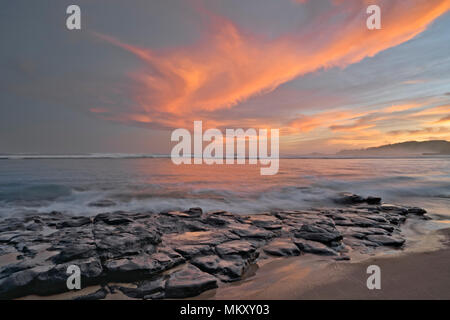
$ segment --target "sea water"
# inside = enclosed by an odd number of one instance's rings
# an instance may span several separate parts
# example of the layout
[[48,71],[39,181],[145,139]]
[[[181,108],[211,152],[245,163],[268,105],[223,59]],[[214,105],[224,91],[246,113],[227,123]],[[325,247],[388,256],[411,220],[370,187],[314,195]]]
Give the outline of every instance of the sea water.
[[[332,200],[341,192],[351,192],[366,196],[370,195],[381,196],[384,202],[424,207],[435,219],[450,220],[450,157],[395,158],[383,159],[311,158],[281,159],[278,175],[261,177],[258,165],[174,165],[168,157],[86,157],[76,156],[54,158],[44,157],[20,157],[0,159],[0,216],[13,216],[22,214],[60,211],[75,215],[89,215],[120,210],[135,212],[151,211],[184,210],[190,207],[201,207],[204,211],[225,210],[240,214],[267,212],[277,210],[291,210],[334,205]],[[101,200],[109,200],[110,207],[91,206]]]

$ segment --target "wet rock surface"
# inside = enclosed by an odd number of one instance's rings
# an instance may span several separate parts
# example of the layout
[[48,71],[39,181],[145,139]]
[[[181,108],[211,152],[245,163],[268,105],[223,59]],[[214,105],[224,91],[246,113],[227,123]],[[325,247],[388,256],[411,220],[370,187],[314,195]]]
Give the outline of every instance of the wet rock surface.
[[263,249],[265,253],[275,256],[295,256],[300,255],[300,251],[298,247],[289,239],[278,239],[271,242],[266,246]]
[[102,285],[101,289],[76,299],[102,299],[118,291],[131,298],[144,299],[179,298],[194,296],[218,286],[222,283],[241,280],[252,265],[262,256],[300,256],[304,254],[314,254],[338,261],[349,260],[351,252],[370,253],[387,248],[401,248],[405,242],[399,227],[407,218],[426,219],[426,211],[422,208],[383,204],[379,198],[345,194],[338,207],[293,211],[282,211],[244,216],[222,211],[206,213],[199,208],[161,213],[131,213],[121,212],[103,213],[93,217],[74,217],[57,212],[9,218],[0,220],[0,299],[7,299],[20,297],[32,294],[45,295],[67,292],[68,266],[75,265],[80,268],[82,288],[93,285]]
[[296,245],[302,252],[307,253],[311,253],[321,255],[338,255],[336,251],[335,251],[331,248],[319,242],[307,240],[295,240]]
[[178,298],[189,297],[197,295],[206,290],[216,288],[217,286],[217,278],[207,273],[202,271],[196,267],[189,264],[182,269],[171,274],[169,278],[166,282],[165,289],[165,297],[170,298]]

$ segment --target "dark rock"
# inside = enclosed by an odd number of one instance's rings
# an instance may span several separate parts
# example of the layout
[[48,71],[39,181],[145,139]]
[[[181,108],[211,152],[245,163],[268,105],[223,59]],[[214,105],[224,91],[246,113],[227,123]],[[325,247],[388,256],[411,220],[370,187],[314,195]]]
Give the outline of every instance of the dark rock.
[[282,228],[282,224],[281,224],[279,219],[272,215],[266,215],[260,214],[262,215],[254,215],[249,217],[248,219],[250,223],[258,227],[260,227],[269,230],[278,230]]
[[265,247],[262,249],[267,253],[276,256],[295,256],[300,254],[300,250],[298,248],[292,241],[288,240],[274,240],[269,244]]
[[5,231],[7,232],[0,233],[0,243],[8,243],[15,238],[21,236],[21,232],[19,231]]
[[68,247],[63,250],[58,254],[52,257],[52,261],[57,264],[59,264],[67,262],[72,260],[90,258],[88,257],[94,256],[96,252],[96,248],[95,245],[86,245],[80,244],[82,245],[76,245]]
[[345,236],[351,236],[360,239],[364,239],[368,235],[374,235],[389,234],[387,233],[389,232],[384,229],[380,228],[371,228],[353,227],[349,227],[351,228],[346,228],[344,232],[343,230]]
[[142,299],[149,300],[151,299],[154,300],[164,299],[165,297],[165,292],[161,291],[162,292],[158,292],[148,295],[144,296],[144,298]]
[[389,214],[390,215],[386,215],[386,218],[390,224],[398,225],[406,220],[406,218],[405,216]]
[[389,204],[384,204],[380,206],[379,205],[379,210],[387,212],[395,212],[399,214],[405,215],[408,214],[408,209],[400,206]]
[[0,233],[3,233],[9,231],[25,230],[25,225],[24,223],[19,221],[15,221],[11,219],[5,219],[0,225]]
[[165,286],[165,279],[161,277],[153,280],[145,280],[139,283],[136,288],[122,287],[117,287],[120,291],[129,297],[133,298],[142,299],[149,296],[159,292],[163,291]]
[[166,214],[173,217],[184,218],[199,218],[202,216],[203,212],[201,208],[191,208],[187,210],[182,212],[178,211],[173,211],[167,212],[164,214]]
[[13,246],[7,245],[0,245],[0,264],[2,260],[2,256],[8,254],[12,253],[16,253],[17,251]]
[[370,219],[363,217],[353,216],[349,218],[351,220],[353,225],[355,226],[362,227],[375,227],[377,226],[377,222],[371,219]]
[[102,288],[93,293],[82,296],[77,297],[72,300],[100,300],[106,298],[108,291],[104,288]]
[[384,246],[401,246],[404,244],[405,240],[403,239],[390,236],[386,235],[369,235],[368,237],[367,235],[367,240],[371,241]]
[[116,226],[114,227],[99,223],[95,225],[94,231],[95,243],[98,254],[103,258],[109,259],[122,257],[142,253],[143,248],[145,248],[149,245],[155,245],[161,242],[161,238],[159,232],[153,227],[144,226],[138,223],[127,224],[126,226]]
[[335,225],[338,226],[353,226],[355,225],[354,222],[353,223],[350,219],[346,219],[347,218],[343,219],[335,219]]
[[349,256],[345,255],[340,255],[342,256],[339,256],[335,258],[334,259],[334,260],[339,261],[347,261],[351,260]]
[[251,261],[245,259],[234,257],[228,257],[228,259],[222,259],[215,255],[208,255],[210,256],[197,257],[192,260],[191,259],[191,263],[196,266],[203,271],[213,274],[218,277],[223,281],[227,282],[240,280],[243,275],[247,269]]
[[364,245],[368,247],[378,247],[382,245],[378,242],[374,242],[369,240],[363,239],[362,238],[361,243]]
[[94,219],[95,224],[96,223],[101,222],[106,223],[106,224],[115,226],[116,225],[122,225],[127,224],[133,222],[133,221],[127,214],[121,213],[106,213],[102,214],[98,214]]
[[168,243],[172,243],[176,245],[216,245],[229,240],[229,236],[225,232],[205,231],[200,231],[196,232],[186,232],[179,234],[175,234],[166,236],[165,238]]
[[211,228],[209,228],[201,222],[192,220],[187,220],[189,221],[183,221],[182,223],[183,227],[189,231],[207,231]]
[[163,214],[165,214],[172,217],[183,218],[191,218],[191,217],[188,213],[179,211],[170,211],[165,213]]
[[343,242],[346,245],[354,249],[359,248],[363,248],[365,247],[361,239],[359,239],[351,237],[344,237]]
[[38,266],[37,263],[30,261],[26,261],[16,260],[16,262],[8,264],[5,265],[0,267],[0,279],[5,278],[17,272],[29,269],[31,269]]
[[33,282],[38,273],[36,270],[28,269],[16,272],[7,277],[0,279],[0,299],[11,299],[26,295],[31,292]]
[[221,244],[216,247],[216,252],[222,257],[230,255],[238,255],[244,257],[252,257],[254,254],[257,248],[251,242],[242,240],[236,240],[227,242]]
[[151,257],[155,260],[160,263],[162,269],[166,270],[173,267],[185,262],[185,258],[183,256],[176,252],[170,249],[166,248],[164,249],[160,249],[160,251],[156,253],[151,255]]
[[345,204],[355,204],[364,203],[365,201],[366,200],[362,197],[358,195],[350,193],[343,193],[338,197],[340,198],[336,198],[335,201],[336,203]]
[[26,226],[26,230],[33,231],[41,231],[43,229],[43,225],[39,223],[31,223]]
[[273,232],[260,228],[245,224],[234,224],[229,230],[234,233],[241,237],[246,238],[251,238],[268,239],[272,238],[276,235]]
[[78,218],[74,218],[60,222],[61,223],[56,223],[56,228],[61,229],[59,228],[63,228],[80,227],[91,223],[91,219],[88,217],[80,217]]
[[223,216],[219,214],[209,214],[204,220],[204,222],[210,225],[217,227],[219,227],[227,225],[231,222],[229,217]]
[[377,227],[385,230],[390,233],[391,233],[396,230],[396,228],[390,225],[386,224],[379,224]]
[[[68,277],[67,272],[68,264],[61,264],[59,265],[40,265],[20,271],[15,272],[6,277],[0,279],[0,297],[9,299],[18,297],[33,293],[33,294],[44,295],[54,294],[68,291],[66,283]],[[85,286],[95,284],[99,282],[102,274],[102,268],[99,260],[93,259],[87,259],[85,260],[75,260],[70,263],[80,267],[81,275],[81,283]]]
[[173,249],[178,252],[186,258],[188,259],[201,255],[207,255],[212,253],[213,252],[212,248],[208,245],[184,245],[186,246],[181,246]]
[[122,293],[128,297],[136,299],[142,299],[144,296],[140,290],[136,288],[124,287],[120,286],[115,289],[117,289],[122,292]]
[[[348,252],[354,250],[365,254],[383,246],[401,246],[405,242],[400,236],[400,224],[413,214],[423,216],[425,209],[390,205],[376,205],[377,199],[365,199],[366,205],[352,203],[349,207],[325,208],[297,211],[286,211],[245,216],[232,214],[224,211],[204,214],[198,207],[181,212],[168,212],[164,214],[115,212],[99,214],[93,218],[68,216],[58,212],[48,214],[30,215],[0,220],[0,298],[15,298],[30,294],[45,295],[66,292],[67,266],[74,264],[81,268],[82,286],[105,284],[109,282],[133,282],[138,286],[134,288],[120,288],[127,296],[142,299],[158,299],[166,297],[182,297],[194,295],[217,285],[217,279],[224,281],[237,281],[255,267],[254,263],[259,255],[258,247],[270,255],[282,256],[297,255],[303,252],[335,256],[337,260],[346,260]],[[104,297],[109,291],[105,288],[79,299],[98,299]],[[186,262],[186,258],[191,261],[170,275],[170,269]],[[353,203],[362,201],[353,195],[348,196]],[[150,283],[156,279],[158,283]],[[113,286],[109,286],[113,294]]]
[[366,198],[366,202],[369,204],[373,205],[378,204],[380,204],[382,199],[380,197],[376,197],[370,196]]
[[217,279],[213,276],[209,274],[202,271],[196,267],[189,264],[184,268],[171,274],[169,278],[166,283],[165,290],[165,297],[170,298],[181,298],[194,296],[199,294],[204,291],[218,287],[217,286]]
[[428,212],[426,210],[418,207],[414,207],[406,209],[408,210],[408,214],[413,214],[422,216],[423,215]]
[[370,196],[366,198],[363,197],[359,195],[351,193],[341,193],[339,197],[335,199],[335,202],[340,204],[351,205],[366,203],[371,205],[375,205],[380,204],[382,199],[379,197]]
[[364,218],[372,220],[378,223],[388,223],[387,219],[384,217],[380,215],[365,215]]
[[190,217],[194,218],[198,218],[202,216],[203,212],[201,208],[197,207],[193,208],[188,209],[190,210],[185,211]]
[[165,287],[165,282],[166,280],[162,277],[152,280],[145,280],[143,281],[138,284],[138,288],[143,291],[146,295],[152,294],[161,291],[163,291]]
[[309,240],[317,241],[325,243],[329,243],[333,241],[338,241],[342,239],[342,236],[338,230],[329,226],[319,225],[306,224],[301,227],[300,231],[295,233],[295,237],[304,239]]
[[319,242],[306,240],[295,240],[295,243],[301,251],[307,253],[311,253],[321,255],[337,255],[336,251]]
[[126,280],[130,281],[131,280],[139,279],[139,278],[152,276],[164,270],[165,269],[161,263],[147,255],[142,255],[129,258],[125,258],[113,260],[109,260],[104,263],[107,273],[108,279]]
[[96,258],[88,258],[90,259],[74,260],[68,263],[56,265],[49,269],[39,273],[35,279],[33,293],[40,295],[47,295],[65,292],[68,290],[66,282],[68,277],[67,270],[70,265],[75,265],[80,268],[81,280],[81,285],[84,287],[91,285],[98,284],[102,281],[103,269],[100,260]]
[[104,264],[107,272],[108,279],[133,280],[155,275],[165,270],[167,270],[184,262],[186,260],[176,252],[167,250],[155,253],[151,255],[143,254],[124,258],[107,260]]
[[106,199],[102,200],[100,200],[89,203],[88,206],[93,207],[111,207],[116,205],[116,203],[114,201]]

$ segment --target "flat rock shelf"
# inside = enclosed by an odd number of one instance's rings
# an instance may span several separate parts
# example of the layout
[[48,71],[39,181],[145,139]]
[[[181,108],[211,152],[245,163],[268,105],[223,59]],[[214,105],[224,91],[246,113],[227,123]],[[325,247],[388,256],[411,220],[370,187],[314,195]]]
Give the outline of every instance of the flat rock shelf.
[[250,215],[238,215],[224,211],[204,213],[201,208],[192,208],[183,212],[139,213],[113,212],[99,214],[93,217],[76,217],[57,212],[4,219],[0,221],[0,299],[11,299],[31,295],[45,296],[67,292],[67,267],[74,264],[80,268],[82,288],[99,284],[100,290],[75,299],[102,299],[118,291],[131,298],[142,299],[182,298],[195,296],[220,284],[241,280],[251,266],[264,256],[300,256],[306,254],[322,255],[338,261],[350,259],[350,251],[365,254],[388,248],[400,248],[406,243],[399,226],[410,216],[426,219],[425,210],[421,208],[383,204],[380,198],[346,194],[338,199],[336,207],[294,211],[280,211]]

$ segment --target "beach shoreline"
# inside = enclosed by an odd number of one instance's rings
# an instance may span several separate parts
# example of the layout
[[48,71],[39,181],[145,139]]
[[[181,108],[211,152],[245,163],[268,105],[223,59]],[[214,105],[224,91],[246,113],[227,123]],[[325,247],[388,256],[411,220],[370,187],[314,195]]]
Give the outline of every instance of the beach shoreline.
[[[197,297],[191,298],[196,300],[207,299],[232,300],[238,299],[249,300],[395,300],[446,300],[450,299],[450,236],[450,228],[432,231],[428,236],[432,238],[433,248],[428,242],[401,251],[380,253],[373,256],[365,256],[355,260],[338,262],[326,259],[309,256],[295,257],[284,259],[278,259],[261,265],[256,274],[250,279],[224,287],[220,287],[214,291],[206,292]],[[380,267],[381,273],[381,290],[369,290],[366,285],[366,281],[369,276],[366,268],[371,265],[376,265]],[[234,292],[239,291],[239,298]]]

